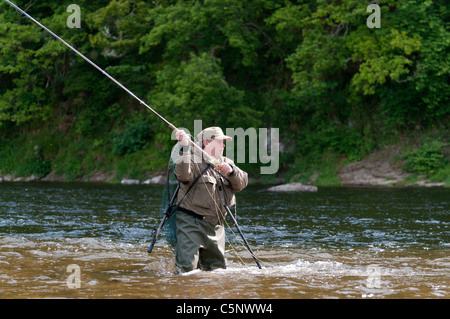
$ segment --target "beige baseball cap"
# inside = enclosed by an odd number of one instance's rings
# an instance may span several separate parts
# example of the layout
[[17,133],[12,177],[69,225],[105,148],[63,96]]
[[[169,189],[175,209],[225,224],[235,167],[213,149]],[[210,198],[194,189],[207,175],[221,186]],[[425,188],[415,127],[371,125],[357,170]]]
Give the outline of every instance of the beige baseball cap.
[[219,127],[210,127],[206,128],[198,134],[198,139],[199,141],[208,140],[212,139],[212,138],[225,141],[231,141],[232,137],[224,135],[223,130]]

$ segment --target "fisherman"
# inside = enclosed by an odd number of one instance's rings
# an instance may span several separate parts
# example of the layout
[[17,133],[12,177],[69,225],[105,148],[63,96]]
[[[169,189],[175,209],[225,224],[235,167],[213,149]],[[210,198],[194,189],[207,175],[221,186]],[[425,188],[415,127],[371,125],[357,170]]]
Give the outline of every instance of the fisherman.
[[205,270],[212,270],[226,267],[224,255],[225,245],[225,232],[223,223],[226,213],[224,205],[233,206],[235,202],[234,192],[239,192],[248,185],[248,174],[240,169],[229,159],[223,156],[224,142],[233,139],[225,135],[220,127],[208,127],[198,134],[198,140],[205,152],[220,162],[219,166],[204,171],[208,164],[201,153],[195,149],[190,149],[187,134],[181,130],[176,131],[176,136],[183,148],[179,157],[176,161],[174,173],[180,183],[178,198],[182,198],[191,185],[199,175],[204,172],[187,194],[176,213],[177,243],[175,250],[175,262],[179,271],[186,272],[199,268]]
[[[189,142],[185,133],[179,130],[172,124],[110,75],[69,44],[23,10],[8,0],[5,1],[61,42],[136,99],[176,132],[178,140],[185,146],[193,145],[193,162],[188,158],[182,158],[176,165],[175,174],[183,186],[179,192],[183,200],[186,196],[186,201],[175,206],[181,213],[177,215],[177,239],[179,243],[176,255],[176,261],[182,271],[195,269],[200,266],[204,269],[225,268],[224,251],[224,232],[223,223],[225,215],[231,205],[235,204],[234,192],[239,191],[246,187],[248,182],[247,174],[234,165],[232,161],[222,156],[225,141],[232,139],[224,135],[222,130],[217,127],[210,127],[200,133],[199,138],[203,148]],[[169,216],[166,210],[163,220],[158,228],[153,233],[153,239],[148,250],[151,253],[159,233],[166,220]],[[203,160],[203,153],[209,157],[214,157],[219,164],[215,166],[216,172],[205,168],[209,166]],[[260,269],[261,267],[247,243],[248,248]],[[196,172],[200,172],[201,166],[205,167],[195,179],[192,178]],[[195,184],[198,176],[202,178],[202,183]],[[196,190],[187,196],[189,189],[194,190],[194,185]],[[239,229],[236,220],[231,216],[235,225]],[[239,230],[245,242],[245,238]],[[196,218],[194,220],[186,217]]]

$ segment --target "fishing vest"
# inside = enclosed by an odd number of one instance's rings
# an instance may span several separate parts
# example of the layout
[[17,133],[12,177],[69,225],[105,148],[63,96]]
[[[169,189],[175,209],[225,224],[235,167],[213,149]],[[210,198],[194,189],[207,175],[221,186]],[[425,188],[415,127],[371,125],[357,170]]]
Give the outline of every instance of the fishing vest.
[[[233,167],[233,173],[226,176],[216,171],[212,168],[205,171],[186,196],[180,206],[199,215],[203,216],[203,219],[214,225],[222,224],[223,220],[226,215],[226,211],[224,205],[231,206],[235,205],[236,201],[234,193],[243,190],[248,184],[248,177],[247,173],[238,168],[233,161],[223,156],[219,161],[227,163]],[[178,198],[183,198],[186,192],[195,180],[209,164],[197,157],[202,155],[190,154],[180,156],[175,163],[175,168],[174,173],[180,184],[180,188]]]

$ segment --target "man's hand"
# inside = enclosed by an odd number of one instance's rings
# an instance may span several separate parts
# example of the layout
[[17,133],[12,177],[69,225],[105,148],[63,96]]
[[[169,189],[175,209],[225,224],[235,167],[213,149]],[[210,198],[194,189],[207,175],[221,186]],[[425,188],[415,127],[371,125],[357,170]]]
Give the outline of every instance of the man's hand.
[[177,130],[176,135],[176,137],[182,146],[188,146],[189,144],[189,139],[185,131],[181,130]]
[[227,163],[223,163],[225,162],[221,163],[214,169],[219,171],[223,174],[227,176],[228,175],[232,172],[233,168]]

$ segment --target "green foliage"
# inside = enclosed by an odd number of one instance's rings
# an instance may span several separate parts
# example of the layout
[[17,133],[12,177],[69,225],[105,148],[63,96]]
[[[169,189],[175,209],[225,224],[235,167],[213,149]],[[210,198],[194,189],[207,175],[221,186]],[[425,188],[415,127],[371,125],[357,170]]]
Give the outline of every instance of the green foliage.
[[40,66],[42,53],[36,50],[36,45],[39,41],[39,30],[35,26],[25,25],[19,25],[14,21],[9,21],[9,15],[2,12],[0,16],[0,73],[2,77],[0,92],[2,96],[0,100],[0,122],[7,121],[17,122],[18,124],[36,119],[47,119],[49,116],[50,108],[46,105],[48,96],[45,91],[45,78],[39,75],[42,70]]
[[[109,73],[176,126],[193,130],[193,120],[203,120],[203,126],[218,125],[222,127],[278,127],[284,144],[295,145],[295,149],[281,156],[283,170],[300,158],[313,158],[320,161],[326,153],[345,157],[351,161],[359,159],[385,141],[418,130],[448,130],[450,121],[450,93],[448,77],[450,70],[450,40],[448,3],[444,0],[380,0],[381,29],[369,29],[366,24],[368,1],[352,0],[335,1],[221,0],[200,0],[186,1],[164,0],[155,2],[124,0],[76,1],[81,8],[81,29],[67,28],[67,4],[58,1],[28,2],[17,0],[17,4]],[[44,175],[50,170],[71,180],[98,170],[116,171],[118,175],[139,175],[162,166],[172,143],[168,128],[120,88],[62,44],[4,2],[0,3],[0,134],[11,139],[0,138],[0,171]],[[423,147],[409,156],[407,168],[415,172],[445,172],[445,167],[438,166],[439,154]],[[25,140],[30,137],[43,148],[41,155],[35,155]],[[332,170],[319,180],[334,180]],[[15,163],[14,157],[21,158],[21,165]],[[51,144],[42,132],[53,138]],[[127,166],[130,159],[134,164],[133,169]]]
[[257,123],[257,113],[244,105],[244,92],[229,85],[224,78],[217,59],[205,53],[200,56],[192,55],[188,61],[183,61],[178,65],[168,65],[157,74],[157,84],[149,95],[152,105],[174,123],[180,123],[193,130],[193,120],[200,119],[208,126],[219,125],[226,127],[235,127],[251,125]]
[[431,142],[425,142],[422,146],[406,155],[405,158],[405,164],[404,169],[410,172],[421,174],[427,174],[425,175],[433,174],[440,169],[444,167],[447,163],[440,149],[445,145],[441,142],[433,141]]
[[[12,141],[0,140],[2,146],[0,149],[0,173],[7,174],[13,173],[14,176],[21,177],[27,177],[33,175],[37,178],[45,177],[51,170],[51,161],[45,158],[42,148],[39,146],[34,144],[34,141],[27,140],[22,137]],[[20,141],[23,146],[15,144]]]
[[144,121],[140,121],[138,122],[127,126],[127,127],[124,131],[115,134],[115,136],[112,140],[112,149],[113,153],[119,155],[123,155],[130,154],[142,149],[147,145],[149,140],[152,136],[151,125]]
[[50,173],[51,169],[51,162],[38,157],[32,157],[24,159],[24,165],[25,169],[21,171],[20,170],[16,171],[19,176],[29,176],[33,175],[37,178],[39,178],[44,177]]

